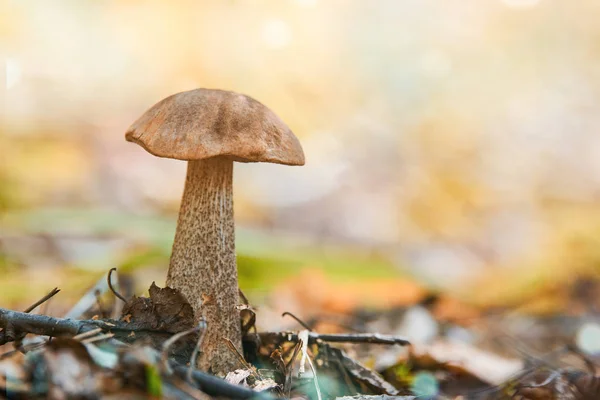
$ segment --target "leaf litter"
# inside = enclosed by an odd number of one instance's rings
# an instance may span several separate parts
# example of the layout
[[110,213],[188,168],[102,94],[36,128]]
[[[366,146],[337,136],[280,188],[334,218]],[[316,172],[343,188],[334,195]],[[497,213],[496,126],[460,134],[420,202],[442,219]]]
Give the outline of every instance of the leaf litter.
[[[231,372],[223,379],[195,369],[194,359],[202,348],[202,322],[195,327],[192,308],[178,290],[150,285],[148,297],[121,297],[109,283],[107,287],[96,285],[116,294],[111,308],[100,300],[97,287],[83,298],[69,315],[77,314],[80,319],[58,318],[30,312],[60,292],[56,289],[22,312],[0,308],[0,359],[0,396],[13,399],[116,399],[125,398],[208,399],[214,397],[237,399],[394,400],[423,399],[452,399],[583,400],[600,398],[600,378],[597,367],[599,351],[597,333],[600,327],[592,315],[598,301],[589,301],[591,310],[587,313],[584,299],[577,304],[575,315],[551,316],[512,315],[507,310],[477,310],[454,303],[443,296],[429,294],[414,304],[380,311],[356,309],[335,316],[313,313],[308,324],[289,312],[283,314],[295,319],[301,330],[259,331],[256,326],[258,312],[241,292],[240,321],[244,335],[244,354],[239,354],[240,368]],[[597,293],[600,286],[597,281],[585,282],[589,293]],[[331,322],[327,332],[316,331],[323,317]],[[119,318],[110,319],[116,308],[121,309]],[[535,346],[547,349],[540,352]]]

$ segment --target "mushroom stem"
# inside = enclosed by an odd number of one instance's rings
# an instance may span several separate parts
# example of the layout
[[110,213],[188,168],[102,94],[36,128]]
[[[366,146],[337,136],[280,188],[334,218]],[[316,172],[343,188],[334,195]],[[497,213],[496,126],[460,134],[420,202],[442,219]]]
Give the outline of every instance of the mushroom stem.
[[196,322],[204,315],[207,322],[207,330],[198,364],[200,368],[217,374],[226,373],[234,369],[237,364],[236,356],[228,348],[224,339],[230,340],[241,350],[241,333],[239,313],[236,308],[238,304],[238,280],[236,263],[232,189],[233,161],[226,157],[214,157],[202,160],[189,161],[185,185],[167,279],[167,285],[180,290],[190,303],[194,311]]

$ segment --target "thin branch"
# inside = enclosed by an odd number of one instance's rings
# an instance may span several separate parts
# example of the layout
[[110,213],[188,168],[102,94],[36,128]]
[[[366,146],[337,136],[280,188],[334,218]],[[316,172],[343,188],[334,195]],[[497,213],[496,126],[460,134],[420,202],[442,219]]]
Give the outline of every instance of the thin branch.
[[281,317],[289,316],[295,320],[302,326],[306,329],[310,331],[314,330],[307,324],[302,320],[290,312],[285,312],[283,313],[282,313]]
[[172,370],[169,363],[169,359],[168,354],[171,346],[175,344],[179,340],[184,337],[190,334],[198,332],[198,327],[194,327],[185,331],[180,332],[172,336],[162,344],[162,349],[160,357],[161,359],[161,363],[164,369],[164,371],[167,375],[171,375],[173,371]]
[[242,304],[249,305],[249,303],[248,299],[245,295],[242,290],[238,288],[238,292],[240,299],[241,297],[242,303]]
[[53,289],[47,294],[39,300],[24,310],[25,313],[29,313],[39,306],[47,301],[61,291],[56,287]]
[[111,277],[112,277],[112,273],[118,269],[116,268],[111,268],[109,271],[107,278],[108,287],[115,296],[121,300],[126,303],[128,301],[113,287]]
[[95,342],[107,339],[110,339],[114,337],[114,334],[112,333],[107,333],[103,334],[87,338],[88,339],[81,340],[82,343],[86,343],[86,344]]
[[[100,320],[78,320],[59,318],[42,315],[36,315],[0,308],[0,328],[5,328],[0,333],[0,345],[18,339],[20,333],[30,333],[54,337],[59,336],[75,336],[81,333],[100,328],[105,332],[114,331],[128,333],[132,331],[130,324],[125,323],[118,321],[113,321],[109,322]],[[155,331],[157,333],[167,333],[169,332]]]
[[78,340],[82,340],[96,335],[102,332],[102,328],[98,328],[91,330],[77,335],[73,337],[73,339]]
[[[365,343],[376,344],[393,345],[397,344],[403,346],[409,345],[411,343],[406,338],[397,336],[378,334],[319,334],[315,332],[308,332],[308,340],[311,344],[319,341],[333,343]],[[293,332],[265,332],[261,333],[258,333],[263,343],[276,343],[293,342],[298,341],[298,334]]]
[[252,371],[252,367],[248,364],[230,339],[226,338],[223,339],[231,352],[235,354],[239,362],[245,369],[250,369],[248,370]]
[[302,341],[300,341],[296,343],[296,344],[293,348],[293,352],[291,357],[285,367],[286,369],[286,371],[292,369],[293,365],[294,362],[302,346]]
[[190,359],[190,366],[188,370],[187,379],[188,381],[192,381],[192,372],[196,369],[196,365],[199,352],[205,337],[207,329],[207,321],[202,316],[199,322],[197,328],[199,332],[198,339],[195,346]]
[[291,389],[292,385],[293,365],[302,347],[302,340],[296,343],[293,349],[293,352],[291,358],[285,366],[285,374],[286,374],[285,378],[283,391],[284,391],[285,396],[290,397]]

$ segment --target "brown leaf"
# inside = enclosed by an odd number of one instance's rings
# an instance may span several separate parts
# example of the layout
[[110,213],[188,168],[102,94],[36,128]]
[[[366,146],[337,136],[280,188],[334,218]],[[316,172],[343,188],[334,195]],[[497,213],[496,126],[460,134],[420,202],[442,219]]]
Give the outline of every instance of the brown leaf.
[[150,297],[148,298],[135,296],[124,305],[121,318],[132,325],[132,329],[138,330],[139,329],[158,330],[171,333],[177,333],[192,328],[194,324],[193,311],[191,307],[185,298],[177,289],[173,289],[168,287],[160,288],[153,282],[149,290]]

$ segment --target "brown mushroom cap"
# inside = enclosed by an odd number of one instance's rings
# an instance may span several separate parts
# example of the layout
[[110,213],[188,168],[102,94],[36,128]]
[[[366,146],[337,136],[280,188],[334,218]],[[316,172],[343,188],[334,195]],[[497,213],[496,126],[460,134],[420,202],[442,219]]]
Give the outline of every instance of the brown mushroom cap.
[[290,165],[303,165],[305,161],[303,151],[297,138],[282,120],[264,105],[248,96],[228,91],[208,89],[196,89],[173,95],[164,99],[149,109],[135,122],[129,128],[125,135],[128,141],[137,143],[150,153],[157,156],[182,160],[199,160],[217,156],[230,156],[234,161],[251,162],[266,162]]

